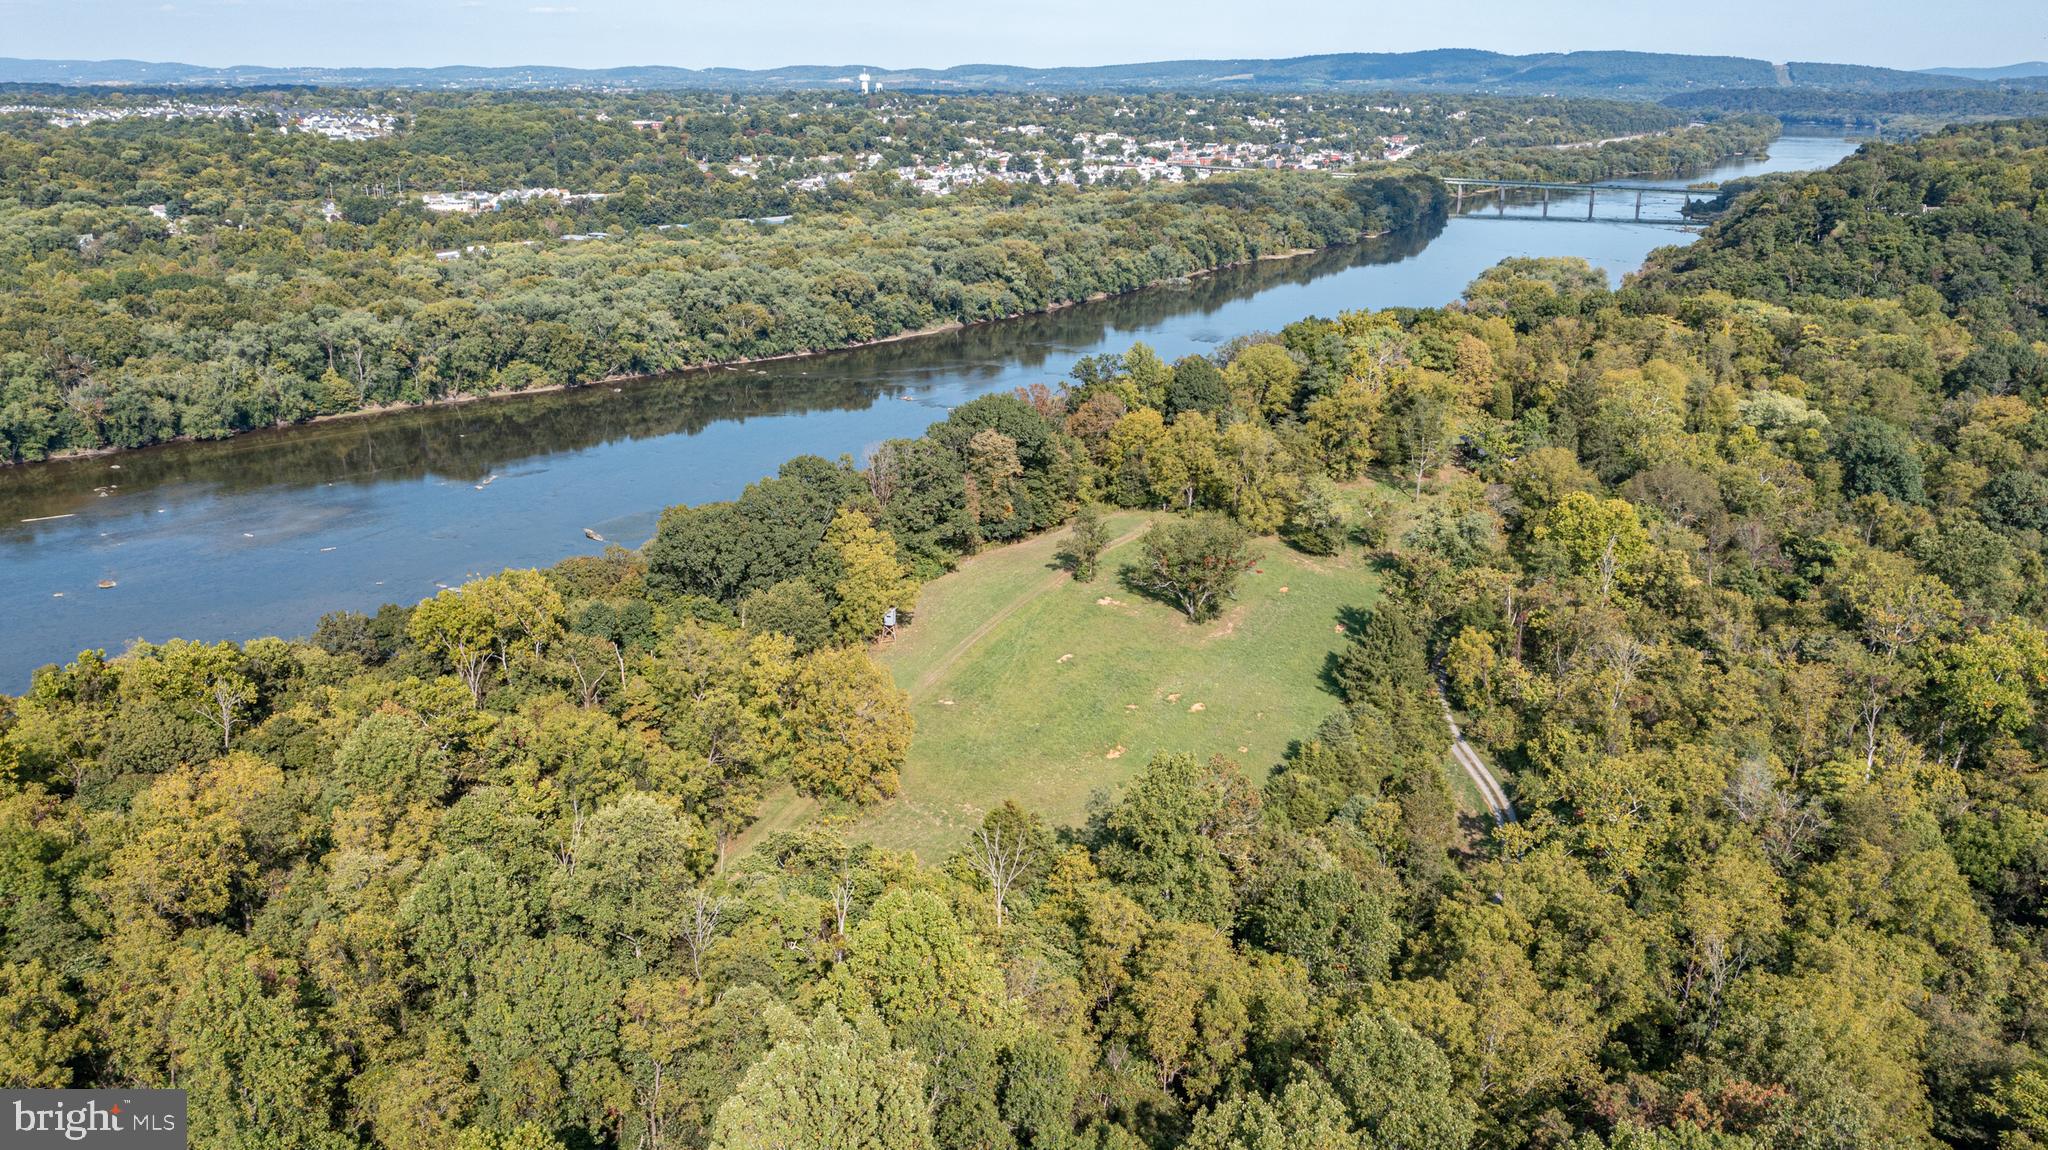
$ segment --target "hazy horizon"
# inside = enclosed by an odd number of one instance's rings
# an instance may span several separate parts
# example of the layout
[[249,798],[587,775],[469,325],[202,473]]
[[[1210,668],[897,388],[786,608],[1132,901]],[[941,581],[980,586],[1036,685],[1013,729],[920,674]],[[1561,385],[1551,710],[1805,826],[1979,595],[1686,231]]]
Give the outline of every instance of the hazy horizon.
[[2048,58],[2048,5],[2011,0],[1963,0],[1940,8],[1896,0],[1789,5],[1761,0],[1729,0],[1719,18],[1652,27],[1639,4],[1594,0],[1566,10],[1505,0],[1478,0],[1459,12],[1454,28],[1428,11],[1304,0],[1228,6],[1145,0],[1115,6],[1048,0],[1027,10],[975,11],[936,0],[905,0],[882,7],[793,0],[766,25],[746,9],[622,0],[0,0],[0,21],[10,32],[0,54],[41,59],[133,59],[217,67],[647,66],[767,68],[806,64],[860,64],[893,69],[995,64],[1035,67],[1093,66],[1198,58],[1278,58],[1335,53],[1474,48],[1516,54],[1580,51],[1641,51],[1874,65],[1893,68],[1994,67]]

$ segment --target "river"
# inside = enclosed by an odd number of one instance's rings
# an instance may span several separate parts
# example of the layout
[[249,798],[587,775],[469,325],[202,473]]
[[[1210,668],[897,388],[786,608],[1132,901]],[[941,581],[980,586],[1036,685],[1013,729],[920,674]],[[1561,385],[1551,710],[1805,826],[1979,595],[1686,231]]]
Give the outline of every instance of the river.
[[[1656,247],[1691,241],[1688,231],[1632,222],[1634,197],[1596,201],[1597,223],[1585,223],[1585,199],[1553,198],[1547,220],[1535,203],[1473,209],[1432,235],[1401,235],[1290,261],[1272,262],[1052,313],[808,359],[324,423],[0,471],[0,692],[24,689],[33,668],[96,646],[114,653],[136,638],[238,639],[308,633],[323,612],[418,600],[471,577],[509,567],[541,566],[602,548],[584,530],[632,547],[646,540],[664,506],[729,498],[794,455],[856,456],[885,438],[914,436],[952,407],[980,395],[1063,378],[1078,358],[1144,341],[1169,360],[1306,316],[1364,308],[1443,305],[1500,259],[1522,256],[1582,256],[1618,281]],[[1855,147],[1839,137],[1785,137],[1765,160],[1736,160],[1687,179],[1709,180],[1829,166]]]

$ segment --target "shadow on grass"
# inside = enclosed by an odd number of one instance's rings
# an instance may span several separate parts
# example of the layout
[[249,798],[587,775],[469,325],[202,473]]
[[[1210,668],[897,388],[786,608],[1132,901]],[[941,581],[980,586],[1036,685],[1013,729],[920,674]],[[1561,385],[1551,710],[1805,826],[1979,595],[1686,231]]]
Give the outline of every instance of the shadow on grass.
[[1306,743],[1302,738],[1291,738],[1287,743],[1279,759],[1269,766],[1266,773],[1268,780],[1277,778],[1288,769],[1289,764],[1296,762],[1303,753]]
[[1187,621],[1187,614],[1178,601],[1171,596],[1147,586],[1142,582],[1143,568],[1135,564],[1126,564],[1118,568],[1116,575],[1117,584],[1129,593],[1167,607],[1183,621]]
[[1102,573],[1099,557],[1091,569],[1084,574],[1084,558],[1070,541],[1061,545],[1055,552],[1054,557],[1044,566],[1047,571],[1066,571],[1076,582],[1083,583],[1094,582]]
[[1331,652],[1326,655],[1323,666],[1317,676],[1319,685],[1324,692],[1342,701],[1345,697],[1339,673],[1340,663],[1340,656],[1338,652]]

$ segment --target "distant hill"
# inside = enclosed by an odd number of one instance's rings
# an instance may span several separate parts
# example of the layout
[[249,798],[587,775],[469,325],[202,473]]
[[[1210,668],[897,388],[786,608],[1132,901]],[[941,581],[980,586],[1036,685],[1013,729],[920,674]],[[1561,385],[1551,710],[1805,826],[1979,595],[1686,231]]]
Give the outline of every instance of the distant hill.
[[1989,82],[2048,77],[2048,61],[2030,61],[1999,67],[1959,68],[1934,68],[1923,70],[1927,74],[1954,77]]
[[2019,80],[1996,86],[1978,85],[1969,88],[1935,87],[1936,77],[1927,77],[1928,87],[1908,90],[1883,90],[1798,87],[1702,90],[1671,94],[1659,100],[1663,105],[1695,115],[1711,113],[1753,113],[1806,122],[1872,126],[1905,122],[1922,127],[1932,123],[1985,119],[2048,116],[2048,79]]
[[[1054,69],[978,63],[943,69],[889,69],[859,65],[804,65],[757,70],[647,66],[595,69],[553,67],[321,68],[242,65],[222,68],[127,60],[84,61],[0,58],[0,83],[204,87],[311,85],[338,87],[456,88],[767,89],[852,87],[863,69],[887,87],[926,90],[1216,89],[1232,87],[1299,90],[1396,88],[1651,98],[1712,89],[1782,87],[1898,92],[1929,87],[1928,74],[1846,64],[1796,63],[1784,65],[1738,57],[1595,51],[1516,56],[1464,48],[1401,53],[1344,53],[1281,59],[1187,60]],[[1950,86],[1976,86],[1980,80],[1951,74]]]

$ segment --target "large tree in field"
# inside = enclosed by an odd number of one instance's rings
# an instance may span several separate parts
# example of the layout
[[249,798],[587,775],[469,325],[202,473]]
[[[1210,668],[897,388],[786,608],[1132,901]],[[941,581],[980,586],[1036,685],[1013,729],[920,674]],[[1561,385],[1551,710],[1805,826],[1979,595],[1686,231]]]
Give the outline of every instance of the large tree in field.
[[1154,526],[1142,539],[1143,559],[1126,573],[1133,585],[1175,604],[1193,622],[1202,622],[1217,614],[1223,601],[1231,597],[1242,574],[1257,562],[1258,556],[1248,532],[1220,516],[1205,515]]
[[1101,554],[1109,540],[1108,528],[1099,510],[1092,504],[1084,503],[1076,513],[1069,538],[1058,554],[1058,558],[1069,570],[1077,582],[1091,582],[1097,573]]

